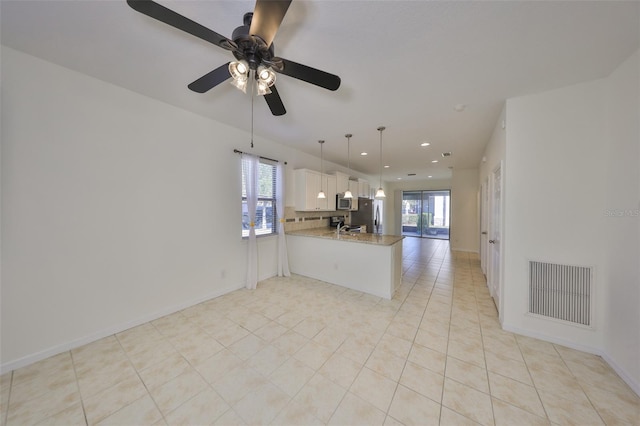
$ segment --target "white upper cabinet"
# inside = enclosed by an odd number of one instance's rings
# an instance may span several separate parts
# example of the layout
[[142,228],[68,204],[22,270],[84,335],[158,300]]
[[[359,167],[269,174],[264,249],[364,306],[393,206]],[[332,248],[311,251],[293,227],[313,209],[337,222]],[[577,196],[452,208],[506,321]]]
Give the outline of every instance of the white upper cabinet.
[[[295,181],[295,198],[294,202],[296,211],[335,211],[336,207],[336,176],[327,175],[308,169],[297,169],[294,171]],[[321,190],[325,193],[326,199],[318,199],[317,196]]]
[[370,185],[368,181],[362,179],[358,179],[358,196],[362,198],[370,198]]
[[336,176],[324,174],[323,177],[326,181],[323,181],[324,190],[327,198],[326,197],[327,204],[325,210],[330,211],[336,211],[336,206],[337,184],[337,180]]
[[353,197],[351,206],[351,210],[353,211],[357,211],[358,209],[359,184],[359,182],[354,180],[350,180],[349,183],[349,188],[352,193]]
[[349,175],[348,175],[344,173],[335,171],[334,174],[336,178],[337,183],[337,187],[336,189],[337,193],[342,193],[346,192],[349,188]]

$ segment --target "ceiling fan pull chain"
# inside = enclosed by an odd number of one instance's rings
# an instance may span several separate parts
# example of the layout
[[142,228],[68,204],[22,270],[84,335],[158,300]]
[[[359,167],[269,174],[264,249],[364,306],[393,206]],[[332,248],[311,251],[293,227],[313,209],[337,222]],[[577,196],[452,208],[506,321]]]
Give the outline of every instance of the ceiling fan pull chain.
[[251,148],[255,147],[254,146],[253,140],[254,128],[254,90],[255,85],[253,81],[252,80],[251,89]]

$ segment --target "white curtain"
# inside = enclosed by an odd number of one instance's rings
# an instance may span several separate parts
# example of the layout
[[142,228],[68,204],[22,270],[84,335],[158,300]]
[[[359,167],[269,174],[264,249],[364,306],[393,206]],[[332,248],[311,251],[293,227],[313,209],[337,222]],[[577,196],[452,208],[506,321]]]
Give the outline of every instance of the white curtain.
[[290,276],[285,232],[284,228],[285,220],[285,208],[284,204],[285,190],[284,164],[278,162],[276,169],[276,212],[279,217],[278,232],[278,263],[277,267],[278,271],[278,276]]
[[246,289],[254,289],[257,287],[258,275],[258,267],[257,248],[255,228],[256,212],[258,193],[258,180],[259,158],[253,155],[242,153],[242,167],[246,189],[247,204],[249,220],[249,233],[248,244],[247,267],[247,274]]

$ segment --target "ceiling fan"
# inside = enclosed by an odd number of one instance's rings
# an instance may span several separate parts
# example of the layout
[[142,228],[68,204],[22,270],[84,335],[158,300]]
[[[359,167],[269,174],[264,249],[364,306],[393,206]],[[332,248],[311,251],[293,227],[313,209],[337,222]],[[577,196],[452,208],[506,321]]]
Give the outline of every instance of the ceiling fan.
[[211,43],[231,52],[237,60],[222,65],[189,84],[188,88],[199,93],[204,93],[230,78],[233,78],[232,84],[245,92],[249,78],[255,79],[258,94],[263,95],[273,115],[279,116],[287,113],[274,84],[276,77],[274,71],[315,85],[333,91],[339,88],[341,81],[338,76],[276,56],[274,52],[273,40],[292,0],[257,0],[254,11],[244,14],[243,25],[234,30],[231,40],[151,0],[126,0],[129,6],[139,12]]

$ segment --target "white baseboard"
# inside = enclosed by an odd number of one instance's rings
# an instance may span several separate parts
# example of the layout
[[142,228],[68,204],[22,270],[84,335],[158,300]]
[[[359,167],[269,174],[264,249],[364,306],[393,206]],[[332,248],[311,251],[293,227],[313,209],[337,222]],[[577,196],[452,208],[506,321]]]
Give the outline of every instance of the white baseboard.
[[640,383],[632,378],[627,372],[624,368],[620,367],[608,354],[604,353],[601,356],[627,384],[639,397],[640,395]]
[[0,364],[0,374],[15,370],[50,357],[76,348],[126,330],[174,313],[203,302],[245,287],[244,282],[206,295],[202,297],[170,307],[157,312],[115,325],[83,337],[67,342],[59,344],[39,352],[25,356],[16,360]]
[[585,352],[601,356],[601,349],[589,346],[577,344],[574,342],[559,338],[555,336],[552,336],[540,333],[533,332],[530,330],[518,328],[503,322],[503,329],[507,331],[525,336],[530,337],[564,346],[584,352]]
[[471,253],[479,254],[479,252],[478,250],[459,248],[451,246],[450,249],[451,251],[455,251]]
[[599,348],[577,344],[574,342],[548,335],[533,332],[506,324],[502,324],[504,330],[507,331],[525,336],[534,338],[574,349],[596,355],[601,356],[606,363],[621,377],[638,396],[640,396],[640,384],[611,358],[606,352]]

